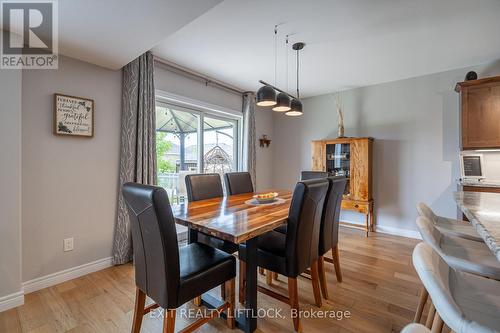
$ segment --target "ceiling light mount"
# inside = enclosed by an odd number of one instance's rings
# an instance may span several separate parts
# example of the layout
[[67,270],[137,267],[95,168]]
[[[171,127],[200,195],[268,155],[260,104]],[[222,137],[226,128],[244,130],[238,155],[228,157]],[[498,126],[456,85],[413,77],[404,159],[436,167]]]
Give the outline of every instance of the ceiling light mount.
[[302,50],[304,48],[305,44],[306,43],[301,42],[297,42],[292,45],[292,49],[296,51]]

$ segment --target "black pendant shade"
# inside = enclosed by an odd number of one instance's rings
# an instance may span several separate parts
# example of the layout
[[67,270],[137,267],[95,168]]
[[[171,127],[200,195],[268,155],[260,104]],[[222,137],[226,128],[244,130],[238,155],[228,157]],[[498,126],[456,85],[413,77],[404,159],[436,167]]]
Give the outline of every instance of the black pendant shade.
[[273,106],[277,104],[276,99],[276,92],[274,88],[268,85],[263,85],[257,92],[257,103],[255,103],[259,106]]
[[277,95],[276,100],[277,104],[272,108],[273,111],[282,112],[286,112],[290,110],[291,109],[290,105],[291,103],[289,95],[285,93],[281,92]]
[[299,116],[303,114],[302,104],[300,100],[295,98],[293,98],[291,102],[291,110],[285,113],[287,116]]

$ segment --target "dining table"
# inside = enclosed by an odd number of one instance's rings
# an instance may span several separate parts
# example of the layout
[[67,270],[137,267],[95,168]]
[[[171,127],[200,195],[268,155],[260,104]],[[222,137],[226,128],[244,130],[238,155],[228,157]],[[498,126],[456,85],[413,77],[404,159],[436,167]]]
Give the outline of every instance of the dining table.
[[[253,198],[256,193],[246,193],[190,202],[185,202],[172,206],[172,210],[178,224],[188,227],[188,243],[196,242],[198,233],[202,233],[237,244],[245,244],[247,253],[245,267],[246,271],[245,302],[243,311],[237,311],[236,320],[236,326],[246,332],[254,332],[257,327],[257,253],[258,237],[286,223],[292,197],[292,192],[288,190],[268,190],[259,193],[276,192],[278,197],[270,203],[260,204]],[[210,308],[216,308],[223,302],[205,292],[202,296],[202,304]]]
[[457,204],[463,213],[475,228],[477,232],[483,239],[485,243],[500,262],[500,193],[477,192],[467,191],[459,191],[454,193],[454,198]]

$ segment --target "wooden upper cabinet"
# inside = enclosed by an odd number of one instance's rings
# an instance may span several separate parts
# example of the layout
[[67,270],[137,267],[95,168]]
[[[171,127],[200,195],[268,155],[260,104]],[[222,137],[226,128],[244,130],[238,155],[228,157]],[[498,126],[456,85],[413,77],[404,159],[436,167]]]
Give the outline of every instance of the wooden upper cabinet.
[[461,104],[461,141],[462,149],[500,148],[500,77],[495,77],[463,82],[457,84],[456,89],[460,94]]

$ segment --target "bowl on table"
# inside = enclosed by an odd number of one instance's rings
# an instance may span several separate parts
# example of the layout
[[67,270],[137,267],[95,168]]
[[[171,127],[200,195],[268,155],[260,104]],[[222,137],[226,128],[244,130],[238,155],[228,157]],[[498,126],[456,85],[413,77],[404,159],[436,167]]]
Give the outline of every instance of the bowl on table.
[[278,193],[276,192],[267,192],[269,193],[265,193],[254,195],[253,198],[260,204],[271,203],[275,201],[278,196]]

